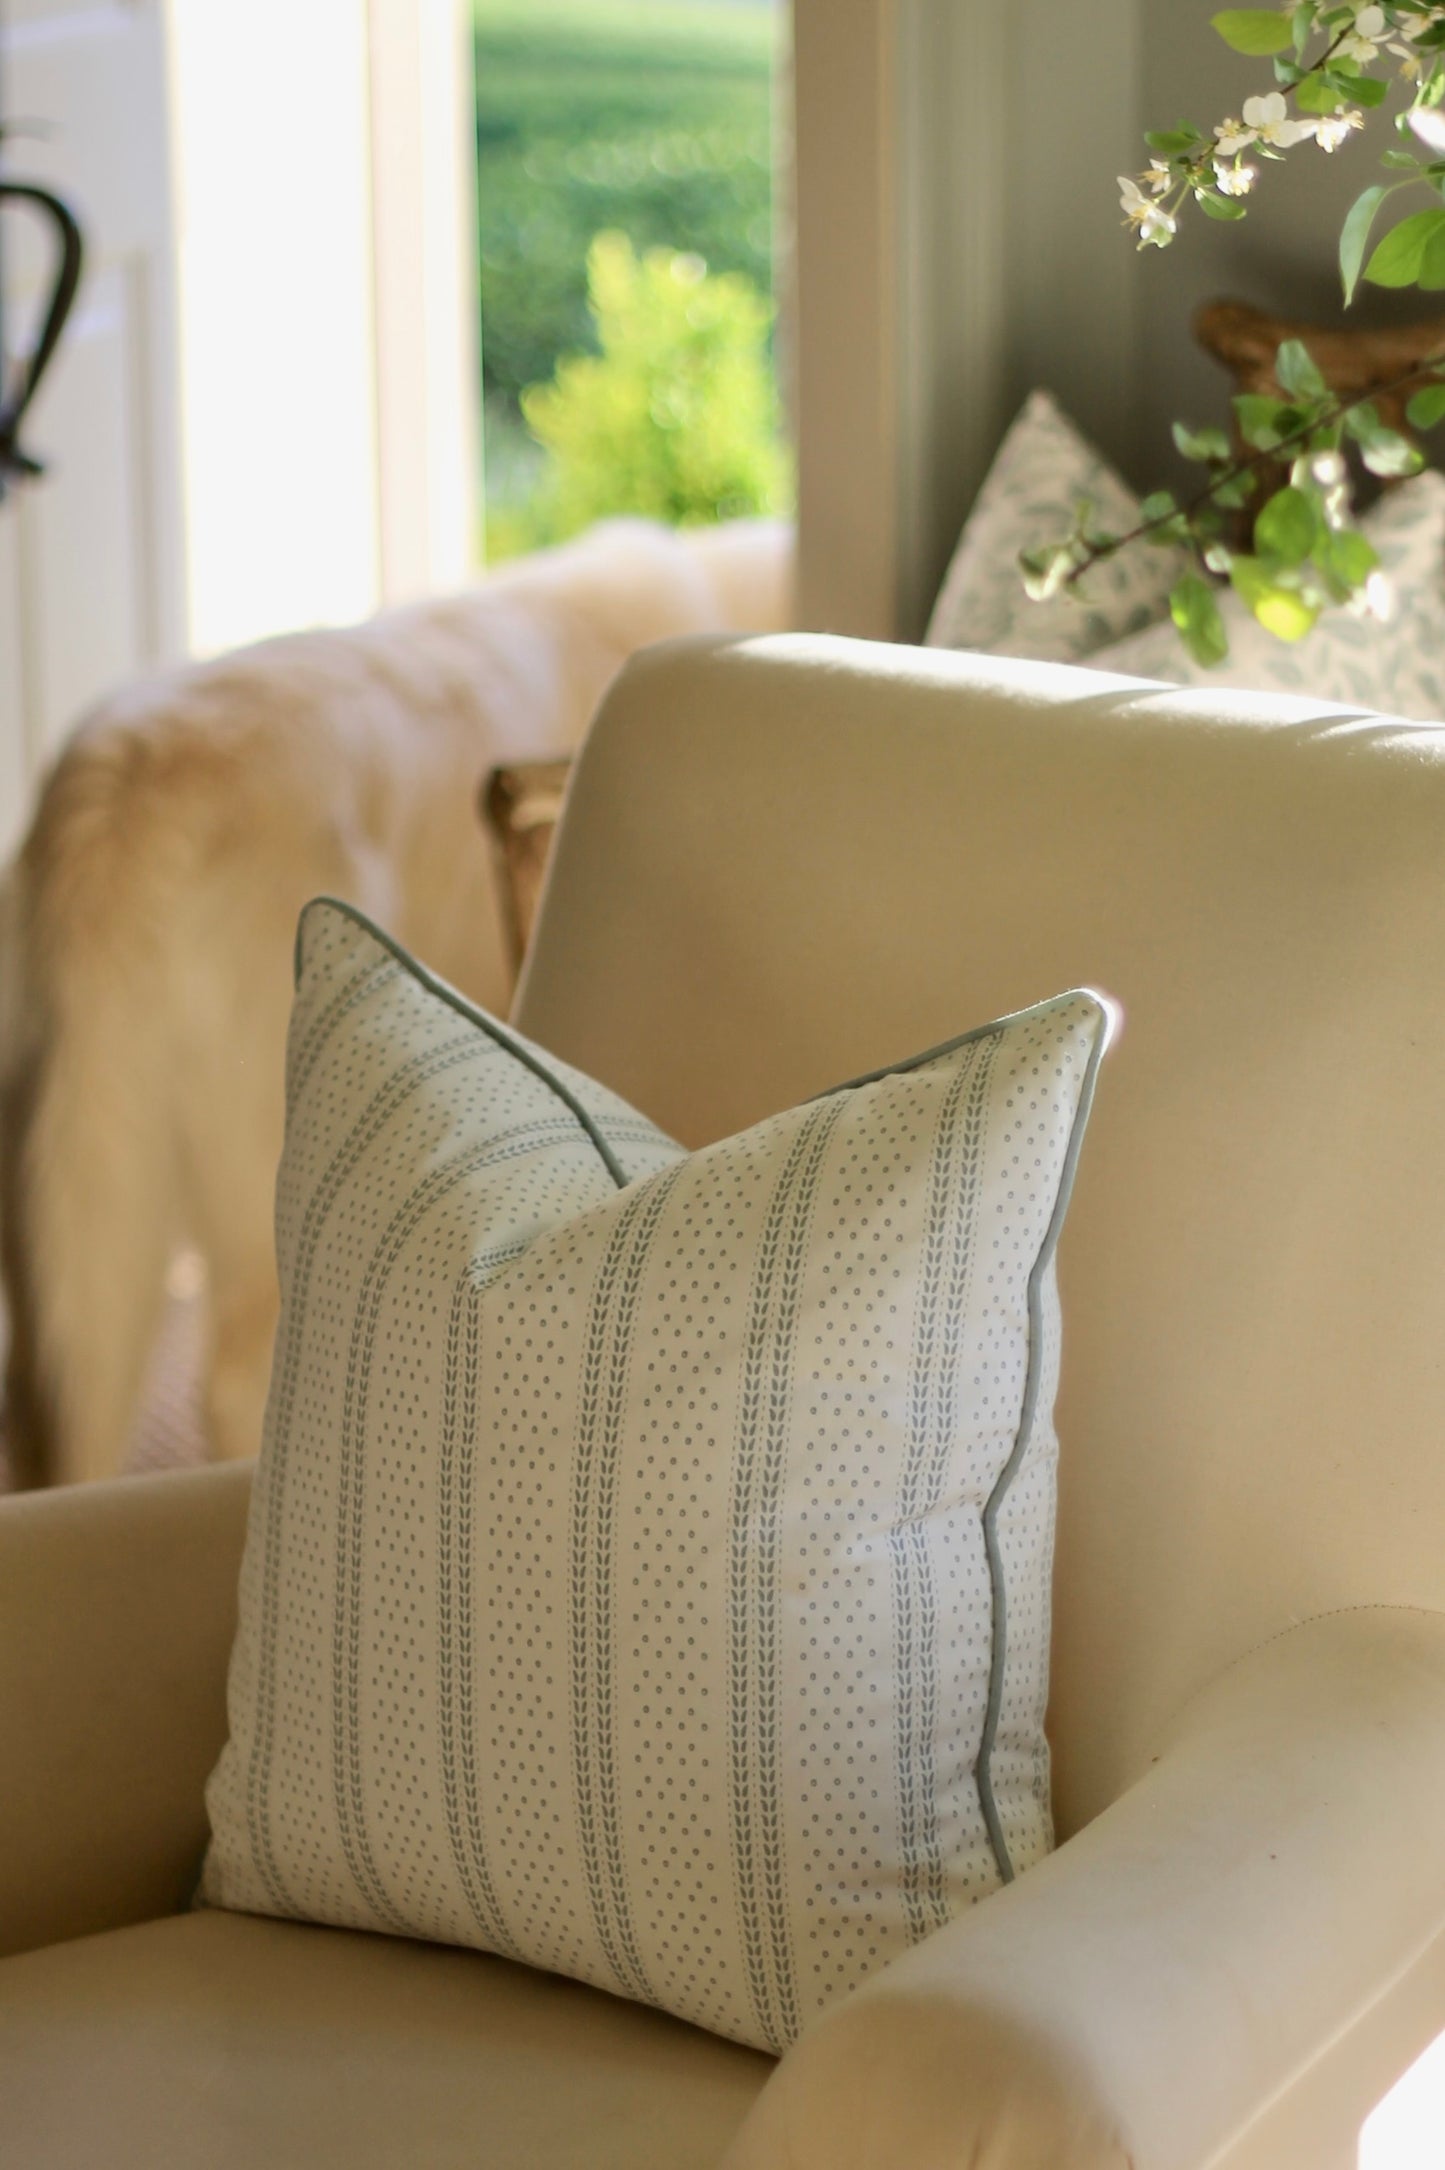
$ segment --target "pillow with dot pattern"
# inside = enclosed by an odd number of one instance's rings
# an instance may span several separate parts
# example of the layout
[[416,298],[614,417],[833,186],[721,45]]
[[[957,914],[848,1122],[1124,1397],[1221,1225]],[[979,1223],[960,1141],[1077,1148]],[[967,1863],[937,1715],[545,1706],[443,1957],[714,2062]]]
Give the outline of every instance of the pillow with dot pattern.
[[1074,525],[1081,501],[1089,502],[1091,526],[1122,534],[1137,525],[1141,502],[1061,410],[1047,391],[1035,390],[1006,434],[969,514],[924,636],[927,645],[1052,661],[1077,661],[1168,614],[1169,592],[1180,570],[1179,554],[1146,546],[1123,551],[1091,568],[1070,594],[1035,603],[1024,592],[1018,561],[1020,552],[1066,536]]
[[461,1001],[349,908],[319,899],[302,918],[277,1219],[282,1308],[229,1683],[230,1738],[207,1790],[212,1832],[200,1902],[477,1947],[647,2002],[732,2039],[779,2051],[833,1998],[1043,1853],[1050,1842],[1045,1707],[1059,1337],[1054,1251],[1110,1016],[1100,997],[1071,992],[689,1154],[608,1092]]
[[1286,692],[1422,722],[1445,719],[1445,476],[1429,470],[1387,492],[1358,524],[1377,552],[1389,585],[1387,613],[1383,620],[1336,609],[1323,614],[1306,639],[1289,645],[1267,632],[1232,591],[1220,595],[1230,652],[1220,666],[1200,665],[1188,654],[1170,620],[1090,656],[1091,667],[1183,686],[1201,685]]

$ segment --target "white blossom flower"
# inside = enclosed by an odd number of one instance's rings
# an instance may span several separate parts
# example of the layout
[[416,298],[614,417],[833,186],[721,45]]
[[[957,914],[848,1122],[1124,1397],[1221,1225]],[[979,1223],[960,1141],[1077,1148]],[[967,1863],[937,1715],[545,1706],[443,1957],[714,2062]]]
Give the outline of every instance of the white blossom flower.
[[1216,184],[1221,193],[1228,197],[1241,197],[1249,193],[1257,177],[1257,168],[1241,163],[1229,165],[1216,159],[1214,166]]
[[1343,38],[1334,49],[1335,58],[1348,58],[1365,67],[1375,60],[1380,43],[1384,40],[1388,28],[1383,8],[1377,5],[1368,5],[1356,9],[1353,31]]
[[1346,606],[1348,612],[1357,617],[1367,617],[1379,623],[1388,623],[1394,617],[1396,597],[1392,584],[1383,572],[1377,569],[1369,574],[1363,586],[1351,595]]
[[1416,11],[1404,11],[1397,15],[1394,26],[1396,36],[1388,40],[1387,50],[1402,60],[1401,75],[1409,79],[1417,78],[1421,71],[1421,56],[1414,43],[1433,27],[1433,20],[1429,15]]
[[1332,153],[1344,144],[1352,132],[1364,126],[1364,114],[1357,109],[1347,109],[1334,115],[1320,117],[1314,124],[1314,140],[1324,152]]
[[1437,156],[1445,155],[1445,117],[1437,108],[1417,107],[1411,109],[1407,115],[1408,124],[1419,140]]
[[1302,455],[1291,466],[1291,482],[1298,488],[1317,487],[1321,494],[1320,502],[1327,526],[1337,530],[1347,522],[1352,507],[1347,464],[1338,450]]
[[1156,197],[1166,194],[1173,184],[1174,178],[1168,163],[1154,158],[1150,163],[1149,171],[1143,178]]
[[1140,248],[1146,245],[1166,246],[1176,232],[1176,220],[1162,205],[1144,193],[1133,179],[1119,175],[1120,204],[1126,215],[1125,223],[1137,230]]
[[1245,127],[1240,120],[1227,118],[1216,126],[1214,133],[1216,141],[1216,155],[1225,158],[1237,155],[1252,144],[1256,139],[1255,129]]
[[1316,123],[1311,119],[1294,119],[1289,116],[1285,98],[1282,93],[1276,91],[1246,99],[1243,106],[1243,119],[1259,142],[1283,151],[1313,136]]

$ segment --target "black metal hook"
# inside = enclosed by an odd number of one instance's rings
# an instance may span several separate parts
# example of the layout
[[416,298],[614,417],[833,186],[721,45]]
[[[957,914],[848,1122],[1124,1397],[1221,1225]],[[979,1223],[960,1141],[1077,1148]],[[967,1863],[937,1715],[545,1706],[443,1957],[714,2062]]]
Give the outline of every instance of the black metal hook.
[[56,270],[37,341],[28,356],[19,362],[14,390],[8,395],[0,382],[0,501],[13,481],[32,478],[43,472],[42,464],[24,452],[18,441],[21,424],[60,340],[79,288],[84,254],[83,236],[77,218],[62,198],[38,184],[0,179],[0,199],[23,202],[40,211],[54,226],[58,250]]

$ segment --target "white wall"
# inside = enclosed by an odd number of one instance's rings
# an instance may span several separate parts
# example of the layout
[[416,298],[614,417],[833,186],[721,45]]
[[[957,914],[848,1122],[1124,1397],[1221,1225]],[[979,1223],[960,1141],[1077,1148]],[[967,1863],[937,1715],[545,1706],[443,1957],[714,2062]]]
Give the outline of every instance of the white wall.
[[472,424],[475,316],[465,0],[249,0],[243,9],[208,0],[169,0],[179,263],[190,646],[205,654],[296,625],[353,620],[387,601],[459,583],[470,563],[477,475]]
[[369,160],[369,94],[365,16],[357,0],[252,0],[241,10],[209,0],[170,0],[191,646],[206,654],[291,625],[356,617],[374,607],[380,593]]
[[479,547],[480,425],[476,130],[472,9],[469,0],[368,0],[375,280],[378,471],[382,594],[392,603],[456,587],[473,568]]

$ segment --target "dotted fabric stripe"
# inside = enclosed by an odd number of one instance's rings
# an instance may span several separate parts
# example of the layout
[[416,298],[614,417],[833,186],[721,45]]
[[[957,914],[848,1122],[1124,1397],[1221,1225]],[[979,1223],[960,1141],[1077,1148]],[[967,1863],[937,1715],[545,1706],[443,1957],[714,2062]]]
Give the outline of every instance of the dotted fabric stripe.
[[478,1388],[482,1351],[476,1288],[470,1276],[462,1276],[455,1289],[448,1328],[439,1491],[438,1687],[441,1773],[446,1824],[454,1869],[483,1946],[519,1958],[525,1956],[511,1935],[488,1855],[481,1807],[483,1786],[476,1727],[478,1704],[474,1639],[475,1475]]
[[623,1414],[644,1270],[675,1171],[640,1190],[622,1207],[606,1251],[592,1305],[574,1462],[570,1550],[573,1761],[578,1823],[593,1924],[618,1989],[645,2001],[656,2001],[632,1923],[621,1837],[613,1618],[619,1464],[624,1451]]
[[202,1895],[210,1903],[465,1944],[562,1972],[774,2051],[871,1971],[1040,1856],[1050,1842],[1044,1708],[1058,1331],[1051,1257],[1105,1026],[1096,998],[1070,994],[689,1155],[612,1094],[469,1010],[347,909],[312,906],[301,947],[277,1222],[283,1305],[230,1680],[231,1738],[207,1790],[213,1830]]
[[898,1651],[897,1736],[895,1750],[903,1863],[902,1893],[911,1937],[919,1938],[948,1917],[946,1862],[936,1811],[938,1790],[935,1748],[940,1716],[937,1587],[924,1531],[943,1499],[958,1422],[958,1365],[971,1269],[976,1250],[983,1116],[997,1038],[978,1041],[956,1066],[940,1116],[930,1187],[926,1244],[921,1268],[919,1324],[910,1397],[911,1427],[901,1493],[901,1513],[893,1555]]
[[739,1913],[752,2013],[758,2036],[779,2051],[799,2032],[797,1989],[785,1881],[785,1823],[782,1802],[784,1727],[780,1580],[784,1571],[782,1504],[803,1259],[823,1155],[843,1108],[836,1102],[808,1112],[786,1157],[759,1247],[742,1377],[730,1534],[730,1687],[731,1815]]
[[274,1745],[276,1714],[277,1633],[284,1554],[286,1468],[311,1273],[329,1214],[370,1145],[386,1131],[390,1118],[411,1092],[455,1065],[475,1063],[480,1051],[473,1036],[455,1037],[407,1062],[369,1102],[310,1197],[295,1254],[295,1289],[283,1288],[283,1312],[268,1408],[267,1437],[275,1442],[269,1457],[266,1487],[267,1528],[260,1607],[261,1650],[258,1669],[264,1689],[260,1720],[253,1733],[248,1804],[253,1859],[278,1912],[296,1911],[278,1867],[269,1829],[269,1764]]

